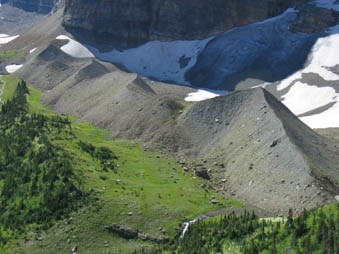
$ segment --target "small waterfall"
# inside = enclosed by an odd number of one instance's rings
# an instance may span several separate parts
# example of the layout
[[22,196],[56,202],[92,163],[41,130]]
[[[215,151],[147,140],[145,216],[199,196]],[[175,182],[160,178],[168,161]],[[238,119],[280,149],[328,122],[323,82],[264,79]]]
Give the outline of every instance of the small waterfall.
[[190,226],[191,225],[196,223],[202,220],[209,218],[209,216],[204,215],[202,216],[201,216],[190,221],[186,222],[183,223],[183,227],[182,231],[180,235],[180,239],[183,239]]

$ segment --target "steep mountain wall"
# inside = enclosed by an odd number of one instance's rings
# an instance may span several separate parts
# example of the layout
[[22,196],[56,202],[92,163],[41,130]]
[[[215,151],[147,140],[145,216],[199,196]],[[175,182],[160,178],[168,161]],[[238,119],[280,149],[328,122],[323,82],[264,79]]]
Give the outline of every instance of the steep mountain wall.
[[64,25],[69,29],[83,30],[90,33],[93,38],[100,37],[100,40],[113,41],[119,46],[124,47],[131,47],[152,40],[199,39],[208,37],[234,27],[247,24],[268,18],[277,15],[288,8],[307,0],[262,0],[258,1],[246,0],[215,0],[211,1],[203,0],[106,0],[95,1],[89,0],[66,0],[66,6],[64,18]]
[[22,9],[26,11],[32,12],[47,13],[51,12],[56,4],[57,4],[58,0],[6,0],[2,0],[2,3],[7,3],[15,7]]

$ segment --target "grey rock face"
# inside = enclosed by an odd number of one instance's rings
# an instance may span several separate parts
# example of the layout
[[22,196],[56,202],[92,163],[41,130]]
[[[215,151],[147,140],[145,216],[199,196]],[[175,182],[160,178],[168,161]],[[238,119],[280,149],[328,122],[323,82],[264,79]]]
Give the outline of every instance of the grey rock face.
[[306,2],[303,0],[290,0],[286,1],[274,0],[262,0],[258,1],[244,0],[214,0],[213,2],[204,0],[121,0],[102,1],[81,0],[66,0],[66,6],[64,20],[64,25],[68,28],[90,32],[92,38],[99,36],[101,40],[109,41],[110,43],[115,42],[116,46],[125,47],[132,47],[143,43],[152,40],[199,39],[208,37],[214,35],[231,28],[251,23],[277,15],[289,7],[301,2]]

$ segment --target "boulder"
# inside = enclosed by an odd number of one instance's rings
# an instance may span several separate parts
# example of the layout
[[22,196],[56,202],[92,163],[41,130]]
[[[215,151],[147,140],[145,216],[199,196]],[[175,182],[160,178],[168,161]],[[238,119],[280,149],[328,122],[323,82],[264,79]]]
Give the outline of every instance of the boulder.
[[208,180],[210,180],[210,177],[208,173],[207,169],[201,168],[202,169],[198,169],[195,171],[195,175],[201,178]]

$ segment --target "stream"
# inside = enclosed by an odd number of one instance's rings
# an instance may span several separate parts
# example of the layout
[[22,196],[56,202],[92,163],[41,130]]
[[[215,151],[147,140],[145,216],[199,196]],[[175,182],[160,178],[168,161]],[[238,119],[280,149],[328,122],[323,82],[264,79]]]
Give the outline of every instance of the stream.
[[222,208],[217,210],[211,211],[196,218],[189,221],[183,223],[182,230],[181,230],[179,238],[182,239],[184,238],[190,226],[200,221],[206,220],[206,219],[222,215],[226,215],[231,213],[234,212],[237,214],[241,214],[246,210],[250,212],[255,211],[258,216],[261,217],[274,217],[278,216],[276,214],[259,208],[255,206],[249,205],[244,206],[246,207],[233,207],[231,206]]

